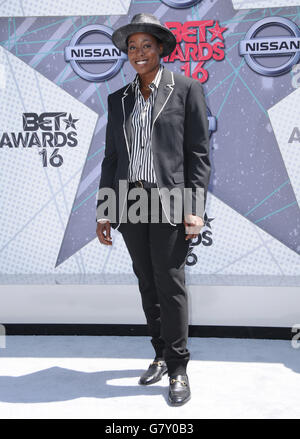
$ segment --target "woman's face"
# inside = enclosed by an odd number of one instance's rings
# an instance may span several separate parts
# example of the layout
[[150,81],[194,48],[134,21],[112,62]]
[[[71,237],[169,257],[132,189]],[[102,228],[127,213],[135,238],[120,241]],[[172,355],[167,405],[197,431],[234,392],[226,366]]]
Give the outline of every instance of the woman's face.
[[145,74],[151,71],[156,68],[160,61],[160,54],[163,50],[163,44],[157,42],[156,38],[149,33],[137,32],[138,33],[131,34],[128,38],[127,44],[128,50],[128,58],[131,64],[136,71],[140,74]]

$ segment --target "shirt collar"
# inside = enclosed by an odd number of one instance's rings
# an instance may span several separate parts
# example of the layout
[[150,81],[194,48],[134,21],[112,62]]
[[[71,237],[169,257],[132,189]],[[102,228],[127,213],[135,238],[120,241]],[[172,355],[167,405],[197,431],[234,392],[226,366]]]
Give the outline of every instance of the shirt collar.
[[[161,78],[164,67],[161,63],[158,71],[155,77],[151,83],[150,82],[149,86],[152,90],[154,86],[155,87],[158,88]],[[132,84],[132,88],[133,90],[137,87],[139,87],[139,74],[137,73],[134,79],[131,84]]]

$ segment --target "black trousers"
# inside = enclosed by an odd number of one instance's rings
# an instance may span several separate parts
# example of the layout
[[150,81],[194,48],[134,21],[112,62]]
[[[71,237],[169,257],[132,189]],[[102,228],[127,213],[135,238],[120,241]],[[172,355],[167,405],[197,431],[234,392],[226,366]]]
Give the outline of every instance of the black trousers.
[[[151,223],[150,189],[148,193],[148,218],[149,222],[145,223],[121,223],[118,229],[121,233],[132,260],[133,270],[137,278],[148,329],[155,352],[155,359],[165,359],[168,369],[168,375],[179,374],[184,374],[190,357],[190,353],[187,347],[188,331],[188,300],[185,282],[185,274],[184,270],[190,242],[192,240],[185,240],[185,228],[182,222],[175,226],[161,222],[162,208],[160,203],[160,223]],[[127,211],[136,200],[127,200]]]

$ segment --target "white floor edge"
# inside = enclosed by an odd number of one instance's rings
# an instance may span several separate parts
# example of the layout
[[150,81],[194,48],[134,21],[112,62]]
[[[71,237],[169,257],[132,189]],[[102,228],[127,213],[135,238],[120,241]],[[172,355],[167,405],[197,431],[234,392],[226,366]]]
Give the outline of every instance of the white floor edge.
[[85,336],[6,336],[6,348],[0,349],[0,419],[34,418],[133,419],[173,419],[300,418],[300,349],[293,347],[291,341],[209,338],[189,338],[188,347],[192,355],[187,369],[191,386],[192,398],[188,403],[180,407],[170,407],[167,403],[168,381],[167,375],[159,382],[150,386],[138,386],[138,377],[148,367],[154,352],[149,337]]

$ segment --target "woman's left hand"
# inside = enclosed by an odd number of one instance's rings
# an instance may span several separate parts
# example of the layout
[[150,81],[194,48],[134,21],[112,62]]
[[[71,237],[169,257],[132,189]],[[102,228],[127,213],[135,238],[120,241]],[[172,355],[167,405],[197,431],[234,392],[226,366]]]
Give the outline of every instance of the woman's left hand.
[[185,240],[196,238],[199,235],[201,228],[205,225],[202,217],[190,214],[186,214],[184,220],[185,229],[186,235]]

